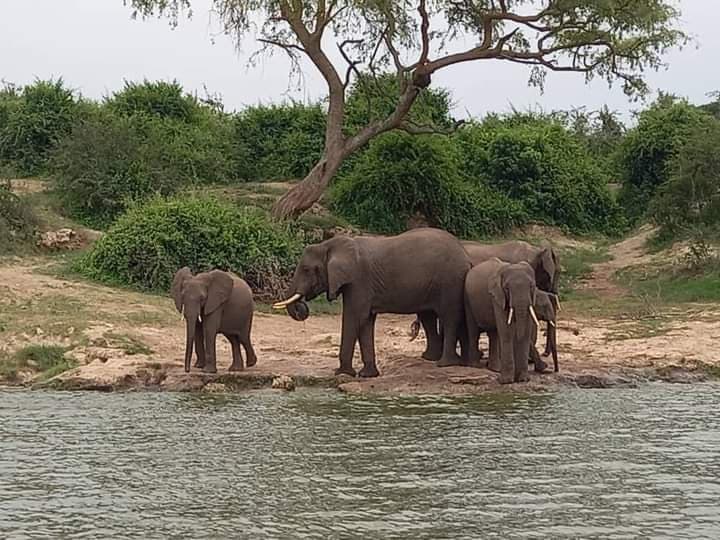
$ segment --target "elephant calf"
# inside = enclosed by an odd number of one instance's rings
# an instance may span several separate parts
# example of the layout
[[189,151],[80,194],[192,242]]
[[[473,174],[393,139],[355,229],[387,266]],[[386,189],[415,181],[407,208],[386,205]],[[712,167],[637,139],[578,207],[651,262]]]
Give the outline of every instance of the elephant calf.
[[216,360],[216,337],[218,333],[223,334],[231,344],[233,361],[229,371],[239,371],[244,369],[240,346],[242,344],[246,352],[248,368],[254,365],[258,362],[250,340],[254,308],[252,291],[245,281],[234,274],[218,270],[198,274],[194,276],[188,267],[184,267],[176,273],[172,284],[171,293],[178,311],[184,314],[186,325],[185,371],[189,373],[191,359],[194,345],[197,357],[195,366],[209,373],[217,373]]

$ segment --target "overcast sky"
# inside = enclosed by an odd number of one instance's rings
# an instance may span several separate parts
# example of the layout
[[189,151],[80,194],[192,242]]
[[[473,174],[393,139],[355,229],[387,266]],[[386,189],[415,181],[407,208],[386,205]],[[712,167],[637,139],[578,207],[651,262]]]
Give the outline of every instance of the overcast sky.
[[[288,63],[281,53],[265,60],[258,67],[247,67],[247,60],[254,47],[253,39],[247,40],[240,55],[228,37],[217,35],[217,24],[210,21],[208,13],[209,0],[193,0],[195,16],[191,21],[183,20],[178,28],[172,29],[165,20],[135,21],[121,0],[0,0],[0,79],[21,84],[30,82],[35,78],[62,77],[85,96],[99,98],[122,86],[124,79],[178,79],[188,90],[203,93],[203,85],[222,96],[227,108],[236,109],[245,105],[283,100],[288,97],[305,100],[324,96],[324,85],[310,68],[302,90],[288,89]],[[544,95],[527,85],[527,68],[491,60],[454,66],[442,71],[435,77],[434,84],[449,88],[457,105],[455,115],[480,115],[492,111],[508,111],[511,105],[521,109],[538,106],[548,110],[585,106],[595,110],[604,104],[624,113],[639,107],[626,99],[619,87],[609,90],[604,82],[597,81],[587,87],[579,74],[550,74]],[[707,101],[706,93],[720,89],[720,0],[677,0],[682,11],[682,27],[696,38],[697,45],[668,55],[669,70],[650,74],[648,79],[652,87],[679,94],[699,103]]]

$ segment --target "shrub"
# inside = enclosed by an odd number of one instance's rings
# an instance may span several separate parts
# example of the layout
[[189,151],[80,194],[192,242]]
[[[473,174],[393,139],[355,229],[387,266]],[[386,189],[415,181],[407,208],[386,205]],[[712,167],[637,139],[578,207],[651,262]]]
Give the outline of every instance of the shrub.
[[500,232],[514,225],[520,219],[518,206],[490,189],[473,187],[464,181],[459,172],[456,152],[448,139],[441,136],[413,136],[395,131],[372,141],[366,151],[358,157],[352,169],[335,183],[332,193],[332,203],[337,212],[354,224],[377,233],[392,234],[407,230],[409,220],[419,215],[431,225],[443,228],[459,236],[466,237]]
[[592,232],[616,233],[622,226],[623,222],[620,210],[610,194],[605,174],[588,153],[586,147],[560,124],[550,119],[534,116],[517,115],[506,118],[492,117],[481,123],[473,122],[461,128],[454,138],[460,150],[461,169],[472,181],[498,191],[522,206],[527,219],[565,228],[574,232]]
[[272,222],[266,214],[254,209],[240,209],[212,198],[196,197],[170,198],[155,197],[142,205],[134,206],[115,223],[106,234],[79,263],[79,271],[92,278],[157,291],[168,291],[175,272],[183,266],[189,266],[195,273],[217,268],[236,272],[245,279],[255,291],[266,290],[274,279],[286,277],[293,269],[301,248],[299,241],[290,231]]
[[70,214],[94,226],[103,227],[108,225],[133,202],[140,201],[154,194],[169,195],[190,184],[226,182],[234,166],[230,156],[230,125],[221,118],[209,115],[198,124],[190,125],[170,119],[145,115],[121,116],[99,109],[89,118],[77,124],[70,135],[61,141],[53,155],[50,168],[64,206]]
[[159,81],[154,82],[146,80],[141,83],[130,82],[126,81],[123,89],[113,94],[110,98],[106,99],[106,104],[111,111],[122,116],[147,115],[161,118],[177,120],[187,123],[196,123],[200,114],[201,107],[196,98],[185,93],[181,85],[175,81],[171,82]]
[[43,172],[48,154],[58,141],[69,132],[80,110],[80,103],[72,91],[66,88],[62,79],[37,82],[20,89],[7,86],[0,93],[0,162],[12,163],[22,175],[38,174]]
[[687,136],[687,140],[671,161],[668,168],[669,176],[668,180],[660,186],[650,206],[649,213],[654,222],[660,226],[660,234],[666,237],[686,236],[699,230],[717,228],[720,224],[720,121],[708,117],[701,126],[697,127]]
[[37,219],[31,208],[27,203],[12,192],[8,183],[0,183],[0,250],[4,253],[11,252],[21,246],[33,241],[37,226]]
[[630,219],[637,220],[644,215],[657,188],[668,180],[670,172],[668,165],[688,138],[693,129],[703,123],[708,115],[684,101],[679,101],[667,96],[662,96],[659,100],[649,108],[640,113],[637,126],[628,133],[620,149],[619,165],[623,175],[623,184],[620,194],[620,201]]
[[236,175],[241,178],[256,180],[286,179],[304,177],[321,157],[324,146],[325,127],[326,119],[325,114],[319,104],[309,105],[294,104],[249,107],[235,117],[235,157],[237,164]]

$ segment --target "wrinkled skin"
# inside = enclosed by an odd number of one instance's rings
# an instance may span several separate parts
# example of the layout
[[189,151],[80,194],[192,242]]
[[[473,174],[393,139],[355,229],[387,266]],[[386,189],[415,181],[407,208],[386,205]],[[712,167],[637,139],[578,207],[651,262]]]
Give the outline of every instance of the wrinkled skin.
[[496,257],[473,267],[468,273],[465,284],[465,309],[469,343],[468,350],[468,361],[470,365],[476,366],[480,365],[480,356],[477,344],[480,331],[487,331],[489,339],[491,358],[496,357],[500,360],[498,381],[502,384],[528,381],[528,356],[531,338],[535,325],[529,309],[535,304],[536,291],[535,274],[531,266],[525,262],[513,264],[503,262]]
[[[474,266],[495,257],[505,262],[512,263],[528,262],[534,270],[537,287],[541,290],[557,294],[560,269],[559,257],[551,247],[537,247],[523,241],[511,241],[499,244],[484,244],[472,241],[460,241]],[[428,345],[424,357],[430,360],[434,360],[432,352],[438,349],[438,344],[442,339],[441,333],[438,328],[438,323],[433,314],[427,314],[423,316],[419,315],[409,333],[412,341],[417,335],[417,322],[421,323],[426,336]],[[551,354],[549,339],[546,344],[545,355]]]
[[244,369],[240,345],[245,349],[248,367],[255,365],[257,358],[251,343],[251,334],[254,306],[252,291],[245,281],[234,274],[218,270],[194,275],[188,267],[184,267],[176,273],[172,284],[171,293],[178,311],[183,313],[186,323],[185,371],[189,372],[194,345],[197,358],[195,366],[209,373],[216,373],[216,337],[218,333],[223,334],[231,344],[233,359],[230,371],[240,371]]
[[[559,371],[557,348],[557,334],[556,321],[557,313],[555,297],[550,293],[538,290],[536,293],[536,298],[534,306],[538,321],[547,321],[547,344],[549,351],[548,355],[552,355],[554,367],[554,373]],[[535,371],[540,373],[544,372],[547,366],[540,356],[535,346],[537,338],[537,333],[538,329],[535,327],[531,336],[530,353],[530,362],[534,364]]]
[[[420,228],[392,237],[360,237],[338,236],[306,248],[297,266],[286,296],[288,300],[296,297],[287,307],[289,314],[298,321],[308,313],[306,302],[325,292],[329,301],[343,295],[342,329],[339,359],[341,364],[335,372],[356,375],[352,362],[355,343],[359,342],[363,367],[359,374],[363,377],[373,377],[379,375],[375,359],[374,340],[375,321],[378,313],[408,313],[437,314],[443,322],[445,339],[438,348],[439,366],[459,365],[461,361],[454,347],[464,323],[463,302],[463,287],[465,275],[470,267],[470,260],[458,240],[447,232],[432,228]],[[276,308],[282,308],[286,301],[276,304]]]

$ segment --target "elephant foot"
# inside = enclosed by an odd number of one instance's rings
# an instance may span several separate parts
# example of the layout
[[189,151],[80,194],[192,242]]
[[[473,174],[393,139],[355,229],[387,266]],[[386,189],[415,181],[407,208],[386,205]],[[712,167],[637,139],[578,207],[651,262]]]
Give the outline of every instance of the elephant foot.
[[344,374],[352,377],[356,377],[356,372],[351,366],[349,367],[344,367],[342,366],[336,369],[335,369],[334,373],[336,376]]
[[498,382],[501,384],[512,384],[514,381],[515,383],[514,378],[512,375],[504,374],[499,374],[498,377]]
[[427,350],[423,352],[422,357],[423,359],[434,362],[439,360],[442,356],[441,352],[437,351]]
[[203,367],[203,372],[211,374],[213,374],[217,373],[217,369],[216,366],[207,366],[207,365]]
[[199,369],[203,369],[205,365],[205,363],[200,361],[196,361],[194,365],[192,366]]
[[448,357],[442,357],[437,363],[438,367],[462,366],[463,364],[462,358],[456,354],[452,356]]
[[252,367],[256,365],[257,361],[257,358],[248,358],[246,362],[246,366],[248,367]]
[[467,364],[468,367],[477,368],[484,368],[486,365],[486,363],[480,360],[476,360],[474,361],[469,361]]
[[528,382],[530,379],[529,375],[526,373],[522,373],[515,376],[515,382],[521,383],[524,382]]
[[372,365],[374,366],[365,366],[360,370],[359,375],[361,377],[366,378],[370,378],[379,376],[379,372],[376,367],[377,366]]
[[499,366],[491,362],[488,362],[487,365],[487,369],[496,373],[498,373],[501,371],[500,370]]
[[535,362],[534,371],[537,373],[546,373],[548,366],[546,363],[539,359]]
[[240,363],[236,364],[234,363],[229,367],[229,371],[232,372],[242,371],[244,370],[244,366]]

